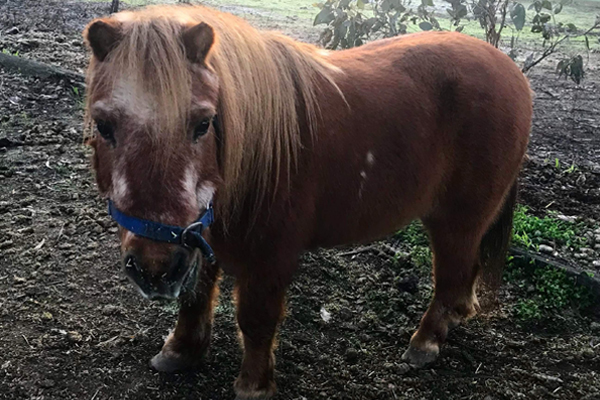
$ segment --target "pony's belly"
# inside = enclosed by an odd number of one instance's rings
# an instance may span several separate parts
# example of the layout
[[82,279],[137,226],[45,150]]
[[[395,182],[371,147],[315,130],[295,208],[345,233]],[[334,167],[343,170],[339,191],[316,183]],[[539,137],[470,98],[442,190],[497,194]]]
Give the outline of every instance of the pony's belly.
[[390,199],[386,202],[382,200],[384,193],[374,193],[369,202],[362,201],[355,206],[346,208],[356,210],[342,215],[333,211],[317,225],[314,247],[330,247],[344,245],[367,243],[383,238],[398,231],[423,214],[422,203],[415,201],[419,196],[411,198],[400,198]]

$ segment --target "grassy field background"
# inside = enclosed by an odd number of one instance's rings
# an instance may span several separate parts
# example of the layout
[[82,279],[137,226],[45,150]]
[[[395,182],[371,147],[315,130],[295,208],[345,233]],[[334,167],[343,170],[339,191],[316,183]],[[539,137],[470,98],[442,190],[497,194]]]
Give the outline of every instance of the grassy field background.
[[[256,13],[275,18],[287,18],[306,28],[312,27],[314,18],[318,11],[315,0],[229,0],[225,1],[208,0],[195,2],[215,7],[239,7],[242,15],[246,12],[250,14]],[[579,0],[571,1],[565,0],[565,4],[561,12],[555,16],[555,23],[573,23],[580,29],[585,30],[593,25],[597,17],[600,17],[600,0]],[[445,10],[450,8],[450,3],[440,0],[434,0],[435,8],[435,15],[443,29],[449,30],[453,29],[450,19]],[[530,32],[531,20],[534,15],[534,10],[527,10],[526,25],[519,36],[520,40],[528,43],[535,42],[541,43],[541,36]],[[484,32],[477,21],[464,19],[460,24],[465,26],[463,32],[473,36],[484,38]],[[131,6],[142,6],[150,4],[176,3],[176,0],[120,0]],[[510,21],[503,34],[503,45],[508,46],[510,42],[512,33],[516,34]],[[568,39],[570,44],[578,47],[584,44],[584,37]],[[417,25],[409,25],[408,32],[416,32],[421,30]],[[593,48],[600,48],[597,37],[589,43]],[[406,7],[414,9],[418,6],[419,2],[414,0]],[[363,13],[369,18],[372,14],[368,4]],[[526,9],[534,2],[531,1],[521,1]],[[110,1],[102,0],[80,0],[84,1],[103,2],[110,3]],[[318,26],[313,28],[318,32],[322,29]],[[563,47],[569,48],[567,41]]]

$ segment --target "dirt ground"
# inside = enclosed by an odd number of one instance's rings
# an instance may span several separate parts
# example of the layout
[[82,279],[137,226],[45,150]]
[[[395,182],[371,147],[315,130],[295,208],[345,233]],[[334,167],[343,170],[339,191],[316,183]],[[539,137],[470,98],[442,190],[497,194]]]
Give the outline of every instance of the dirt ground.
[[[241,361],[231,301],[232,279],[223,279],[221,300],[216,313],[212,351],[200,371],[169,375],[155,372],[147,366],[175,321],[177,305],[147,302],[136,293],[120,271],[116,227],[106,214],[105,203],[99,198],[88,165],[89,150],[82,145],[82,94],[62,82],[41,81],[0,70],[0,399],[233,399],[232,385]],[[409,262],[396,262],[373,251],[349,255],[347,249],[321,251],[304,255],[300,273],[289,291],[289,314],[281,329],[277,360],[278,399],[589,399],[600,399],[600,318],[570,310],[534,323],[517,321],[510,310],[527,291],[507,283],[501,291],[502,304],[498,310],[476,318],[451,333],[438,361],[426,369],[412,371],[399,359],[431,296],[430,272]],[[528,160],[522,175],[521,201],[540,215],[548,209],[583,220],[590,228],[590,251],[585,254],[558,254],[591,272],[600,272],[592,263],[600,258],[593,231],[600,217],[600,82],[598,54],[592,54],[588,67],[588,77],[580,86],[546,75],[554,68],[550,63],[535,70],[530,77],[535,94],[535,117]],[[80,33],[87,20],[105,13],[106,4],[0,0],[0,46],[12,53],[82,72],[86,61]],[[298,38],[313,42],[315,31],[301,32],[290,20],[265,19],[257,12],[249,17],[256,26],[283,29]],[[322,307],[332,315],[328,323],[321,316]],[[229,6],[227,11],[249,13]],[[387,243],[402,246],[390,238]],[[574,163],[574,171],[564,172]]]

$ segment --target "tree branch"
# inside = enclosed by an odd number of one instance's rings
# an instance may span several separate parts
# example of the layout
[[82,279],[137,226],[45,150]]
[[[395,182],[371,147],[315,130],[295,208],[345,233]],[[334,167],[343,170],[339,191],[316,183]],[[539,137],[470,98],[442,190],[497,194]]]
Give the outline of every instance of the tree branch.
[[556,52],[557,46],[565,40],[569,38],[573,38],[583,36],[585,36],[600,26],[600,21],[594,24],[594,25],[584,32],[580,34],[570,35],[569,34],[565,35],[555,42],[543,52],[541,56],[534,61],[528,65],[524,65],[521,72],[525,73],[538,64],[546,58],[552,54]]

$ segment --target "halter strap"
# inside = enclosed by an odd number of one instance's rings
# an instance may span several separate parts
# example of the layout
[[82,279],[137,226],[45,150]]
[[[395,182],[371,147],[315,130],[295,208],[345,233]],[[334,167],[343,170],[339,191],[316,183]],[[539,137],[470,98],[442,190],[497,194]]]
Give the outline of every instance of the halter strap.
[[214,214],[213,207],[211,202],[206,209],[195,222],[184,228],[177,226],[168,225],[153,221],[141,219],[127,215],[123,213],[115,207],[114,203],[109,198],[108,203],[108,213],[120,226],[139,236],[156,241],[182,245],[189,248],[198,248],[206,260],[212,264],[216,262],[216,258],[212,249],[202,235],[204,229],[210,226],[214,221]]

